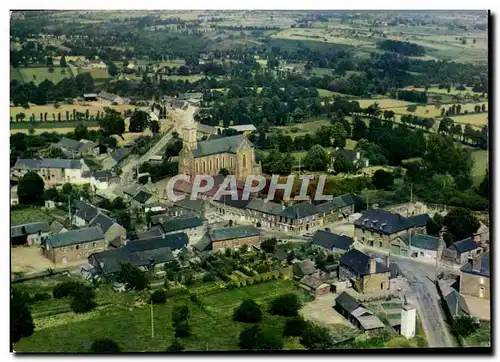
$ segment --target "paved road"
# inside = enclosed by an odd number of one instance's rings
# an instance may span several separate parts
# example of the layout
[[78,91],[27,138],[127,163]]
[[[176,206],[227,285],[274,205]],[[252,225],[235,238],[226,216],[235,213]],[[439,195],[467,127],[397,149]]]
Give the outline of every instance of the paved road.
[[[444,313],[440,305],[440,298],[434,283],[436,272],[436,268],[434,263],[428,263],[390,255],[390,259],[397,264],[407,281],[408,287],[405,293],[409,301],[415,303],[430,347],[454,347],[455,343],[453,338],[449,332]],[[367,248],[365,251],[370,254],[378,257],[385,258],[385,254],[378,252],[374,252],[372,248]],[[456,270],[443,266],[438,266],[438,272],[456,272]]]
[[128,183],[132,179],[131,175],[136,167],[149,160],[151,156],[155,155],[157,153],[171,140],[173,131],[176,131],[180,134],[184,123],[188,121],[193,121],[194,115],[196,111],[196,107],[189,106],[186,111],[180,110],[173,110],[174,127],[168,132],[148,150],[145,154],[140,157],[136,159],[131,159],[127,164],[122,167],[122,176],[121,174],[122,183]]

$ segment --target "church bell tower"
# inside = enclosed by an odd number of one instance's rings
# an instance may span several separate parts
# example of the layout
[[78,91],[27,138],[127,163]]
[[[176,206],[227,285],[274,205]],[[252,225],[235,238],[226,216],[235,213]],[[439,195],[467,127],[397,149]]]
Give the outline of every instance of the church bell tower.
[[192,121],[187,123],[183,129],[183,136],[182,134],[183,142],[183,148],[193,150],[197,148],[197,124]]

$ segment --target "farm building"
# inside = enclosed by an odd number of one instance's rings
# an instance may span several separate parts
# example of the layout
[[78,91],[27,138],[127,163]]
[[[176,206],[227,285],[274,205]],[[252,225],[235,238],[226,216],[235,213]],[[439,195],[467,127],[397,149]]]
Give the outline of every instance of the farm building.
[[90,227],[73,230],[53,235],[43,240],[41,246],[42,254],[54,263],[58,264],[60,263],[65,264],[69,262],[85,259],[92,253],[98,251],[105,250],[107,246],[103,230],[98,226]]
[[87,94],[83,94],[83,99],[86,101],[97,101],[98,99],[98,94],[94,93],[85,93]]
[[347,150],[346,149],[337,147],[335,151],[331,154],[331,162],[330,166],[333,171],[334,169],[335,160],[339,157],[343,156],[353,163],[354,165],[358,165],[361,167],[367,167],[369,166],[369,162],[368,158],[362,157],[362,155],[359,151]]
[[355,213],[356,200],[353,195],[349,194],[339,196],[335,197],[330,201],[325,202],[315,206],[324,219],[324,222],[332,222],[344,219]]
[[299,284],[300,286],[308,291],[313,295],[317,296],[326,294],[330,292],[330,284],[322,280],[318,276],[314,275],[307,275],[300,279]]
[[206,224],[204,220],[198,217],[191,217],[187,218],[183,218],[173,219],[163,222],[160,226],[161,230],[164,234],[170,234],[174,233],[183,232],[187,234],[190,241],[191,242],[199,240],[206,232]]
[[27,245],[31,246],[36,245],[40,245],[43,238],[47,237],[50,233],[50,225],[46,222],[35,222],[31,223],[23,224],[11,226],[10,231],[11,245]]
[[44,159],[18,159],[11,172],[12,177],[19,178],[23,176],[29,171],[36,172],[43,180],[46,187],[64,184],[67,183],[80,184],[89,183],[89,179],[85,177],[86,173],[90,170],[83,159],[78,160],[66,159],[53,159],[48,158]]
[[260,230],[252,226],[239,226],[235,227],[225,228],[219,229],[215,229],[210,232],[210,238],[212,241],[212,247],[214,251],[227,248],[237,248],[244,245],[253,246],[260,245]]
[[312,275],[318,273],[318,271],[316,268],[315,263],[311,260],[302,260],[304,261],[299,261],[293,264],[293,276],[299,279],[303,278],[305,276]]
[[460,269],[461,273],[460,278],[460,294],[470,295],[479,298],[490,299],[490,253],[487,252],[470,260]]
[[378,317],[372,312],[367,309],[353,297],[346,292],[342,292],[335,300],[334,308],[350,322],[358,328],[365,332],[378,331],[385,327]]
[[470,258],[474,258],[482,253],[482,248],[470,237],[465,239],[458,241],[454,243],[444,250],[443,255],[443,260],[453,263],[462,265],[466,263]]
[[[395,254],[400,251],[399,255],[410,256],[415,258],[419,258],[431,260],[436,260],[437,257],[440,256],[445,247],[445,243],[437,237],[421,234],[415,234],[409,233],[398,238],[405,244],[406,248],[399,247],[391,249],[391,253]],[[406,250],[402,253],[401,252],[402,250]]]

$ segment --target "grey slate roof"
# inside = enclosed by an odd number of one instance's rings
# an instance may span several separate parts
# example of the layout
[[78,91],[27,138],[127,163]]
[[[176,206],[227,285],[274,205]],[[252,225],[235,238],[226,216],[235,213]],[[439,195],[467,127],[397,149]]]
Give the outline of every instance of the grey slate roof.
[[317,205],[316,206],[317,209],[322,213],[327,213],[336,210],[338,210],[347,206],[354,205],[356,202],[353,196],[349,194],[339,196],[335,197],[330,201]]
[[409,222],[415,227],[424,227],[426,226],[428,221],[431,219],[429,215],[427,214],[422,214],[418,215],[412,216],[408,218]]
[[225,228],[212,230],[210,237],[215,242],[233,239],[249,237],[254,236],[260,236],[260,230],[253,226],[239,226],[237,227]]
[[50,227],[48,223],[46,222],[34,222],[32,223],[22,224],[11,226],[11,237],[17,237],[25,235],[30,235],[35,234],[39,232],[48,232],[50,231]]
[[278,215],[294,219],[299,219],[314,215],[320,213],[316,207],[308,202],[303,203],[297,204],[287,207]]
[[116,149],[114,152],[111,153],[110,157],[111,157],[118,163],[128,156],[128,155],[130,151],[124,147]]
[[283,206],[280,204],[269,201],[269,202],[259,199],[251,199],[245,207],[246,209],[251,210],[257,211],[263,213],[273,215],[279,215],[283,210]]
[[197,243],[193,245],[193,248],[201,252],[205,251],[210,250],[212,245],[212,241],[209,234],[207,232]]
[[[361,276],[370,274],[370,256],[367,255],[356,249],[352,249],[346,253],[341,256],[340,260],[340,264],[344,265],[357,272]],[[384,273],[390,271],[386,265],[376,262],[376,274]]]
[[445,302],[447,307],[449,311],[452,316],[467,314],[469,316],[470,312],[464,298],[456,290],[452,289],[451,292],[444,297]]
[[173,219],[165,222],[160,225],[164,233],[168,233],[174,231],[188,229],[198,227],[203,225],[203,220],[198,217],[192,217],[188,218]]
[[334,233],[322,230],[318,230],[314,235],[312,241],[313,244],[320,246],[326,249],[330,250],[334,248],[340,249],[348,251],[352,245],[353,245],[354,241],[351,237],[343,235],[339,235]]
[[105,234],[109,229],[115,222],[115,221],[106,215],[99,213],[89,224],[89,226],[100,226],[102,230],[103,230]]
[[56,146],[63,147],[69,150],[78,151],[79,151],[82,144],[80,141],[75,140],[64,137],[63,137],[60,141],[55,144]]
[[77,169],[81,169],[82,165],[79,160],[63,159],[55,159],[48,158],[44,159],[18,159],[14,167],[15,169],[30,170],[37,170],[43,168],[54,168]]
[[301,271],[302,273],[306,275],[315,273],[317,271],[314,262],[310,260],[305,260],[301,261],[296,263],[296,264]]
[[102,182],[103,181],[108,181],[113,175],[114,174],[110,171],[96,171],[91,174],[95,179]]
[[99,212],[97,208],[92,205],[86,203],[79,200],[75,200],[72,206],[78,211],[74,214],[89,223],[92,219],[96,217]]
[[113,101],[116,97],[116,95],[112,93],[109,93],[105,91],[101,90],[99,94],[98,95],[99,97],[109,101]]
[[126,244],[124,248],[135,251],[140,250],[148,250],[155,249],[163,247],[168,247],[172,250],[182,249],[184,247],[188,244],[188,236],[184,233],[177,233],[175,234],[163,235],[159,237],[156,237],[131,241]]
[[146,239],[160,237],[163,235],[159,227],[155,227],[145,232],[139,233],[137,235],[137,239]]
[[202,99],[203,97],[203,93],[199,92],[194,92],[190,93],[179,93],[179,97],[178,98],[179,100],[198,99]]
[[479,247],[479,246],[476,242],[475,243],[471,237],[464,239],[456,242],[451,245],[450,248],[454,248],[461,254],[475,249]]
[[427,214],[414,216],[410,218],[406,218],[398,214],[394,214],[388,211],[377,209],[375,210],[368,210],[363,212],[361,217],[354,222],[354,225],[363,229],[374,231],[380,233],[389,235],[417,226],[424,226],[426,222],[422,225],[420,225],[428,216]]
[[152,194],[149,193],[143,190],[140,190],[132,199],[142,204],[144,203],[152,197]]
[[[426,250],[433,250],[435,251],[439,249],[441,243],[439,238],[433,236],[421,234],[411,234],[411,246],[414,247]],[[410,246],[410,234],[404,234],[401,238],[406,244]]]
[[102,229],[98,226],[93,226],[95,227],[91,227],[73,230],[62,233],[56,234],[51,236],[46,239],[45,243],[55,248],[62,247],[83,243],[95,241],[99,240],[104,239],[104,234]]
[[231,153],[235,154],[241,143],[245,140],[251,144],[249,140],[243,135],[236,135],[234,136],[226,137],[198,142],[196,149],[192,151],[194,158],[202,157],[210,155],[226,153]]
[[195,200],[190,200],[189,198],[185,198],[185,199],[175,202],[175,206],[176,205],[182,208],[190,210],[196,212],[200,212],[203,204],[203,200],[199,199]]
[[336,305],[338,305],[348,312],[349,313],[351,313],[362,304],[358,302],[358,301],[349,294],[348,293],[344,291],[335,299]]
[[288,255],[288,253],[282,245],[276,245],[274,250],[273,257],[278,260],[281,261],[283,261],[287,259]]
[[[468,261],[461,269],[461,271],[465,273],[483,276],[489,278],[490,276],[490,255],[489,251],[477,257],[472,261]],[[474,270],[473,266],[474,260],[479,266],[478,270]]]
[[300,279],[300,283],[305,285],[313,289],[316,289],[323,284],[325,284],[325,282],[320,280],[320,279],[315,276],[311,275],[307,275]]

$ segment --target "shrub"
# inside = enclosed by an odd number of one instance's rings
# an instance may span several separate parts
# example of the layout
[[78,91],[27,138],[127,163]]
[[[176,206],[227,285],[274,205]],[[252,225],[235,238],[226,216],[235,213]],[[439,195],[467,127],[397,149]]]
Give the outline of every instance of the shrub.
[[293,317],[295,318],[288,319],[285,324],[283,334],[285,336],[301,336],[304,329],[306,328],[307,324],[301,317]]
[[203,282],[205,282],[206,283],[215,281],[216,279],[215,275],[212,273],[206,273],[203,277]]
[[120,352],[120,348],[116,342],[110,339],[98,339],[100,340],[95,340],[92,344],[90,348],[90,352],[97,353],[116,353]]
[[262,318],[262,311],[259,305],[255,301],[248,299],[241,303],[239,307],[235,309],[233,316],[233,320],[237,321],[249,323],[254,323],[259,322]]
[[272,302],[270,308],[270,312],[273,314],[289,317],[297,315],[300,308],[301,307],[300,302],[296,294],[292,293],[288,293],[275,298]]
[[72,310],[76,313],[85,313],[93,309],[96,305],[94,301],[95,293],[92,287],[82,284],[81,284],[71,292],[73,298],[70,305]]
[[72,281],[66,281],[68,282],[63,282],[55,286],[53,290],[53,297],[56,298],[62,298],[70,295],[73,290],[80,284]]
[[187,321],[182,321],[175,326],[175,337],[179,338],[183,338],[188,337],[191,335],[191,329]]
[[454,317],[453,322],[452,331],[458,335],[464,337],[466,337],[473,333],[480,327],[480,323],[478,322],[476,318],[470,316],[462,315]]
[[176,339],[172,342],[172,344],[167,348],[167,352],[180,352],[184,350],[185,349],[183,345]]
[[52,298],[52,296],[48,293],[40,292],[38,292],[34,294],[32,298],[31,296],[31,301],[35,302],[38,301],[42,301],[47,300]]
[[318,326],[308,322],[306,327],[303,331],[300,339],[300,343],[307,349],[325,349],[333,347],[333,341],[331,337],[327,328]]
[[240,333],[239,342],[238,344],[240,349],[245,350],[278,350],[283,348],[283,341],[281,336],[275,334],[275,332],[270,330],[266,330],[262,331],[260,325],[252,325]]
[[166,300],[167,296],[167,295],[166,291],[162,289],[157,289],[159,290],[154,291],[152,295],[150,297],[150,302],[154,304],[164,304]]

